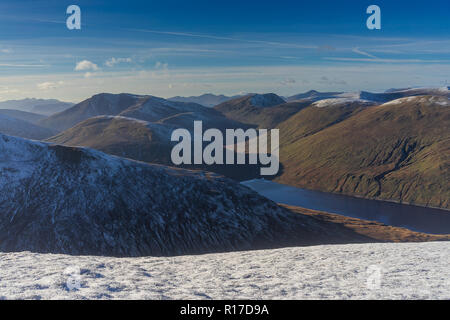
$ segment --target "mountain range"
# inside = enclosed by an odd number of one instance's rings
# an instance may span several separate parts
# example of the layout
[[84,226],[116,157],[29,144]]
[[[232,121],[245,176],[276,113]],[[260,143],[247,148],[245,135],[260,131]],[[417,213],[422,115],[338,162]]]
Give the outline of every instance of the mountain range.
[[[171,165],[170,151],[174,144],[170,140],[170,133],[176,128],[186,128],[192,132],[193,120],[202,120],[205,128],[218,128],[223,131],[227,128],[280,128],[280,152],[281,170],[274,180],[287,184],[316,190],[444,208],[449,208],[449,134],[450,130],[448,110],[449,88],[410,88],[406,89],[390,89],[383,93],[356,92],[352,93],[311,91],[285,99],[274,94],[251,94],[230,99],[212,108],[189,102],[176,102],[148,95],[118,94],[98,94],[64,111],[46,118],[37,119],[42,116],[1,109],[0,133],[41,140],[45,139],[54,144],[89,147],[114,155],[151,163]],[[191,165],[184,168],[213,171],[237,180],[245,180],[259,177],[259,166],[251,165],[222,166]]]
[[60,101],[55,99],[43,99],[28,98],[20,100],[11,100],[0,102],[0,109],[10,109],[22,111],[29,112],[42,115],[47,116],[63,111],[73,106],[73,103],[65,102]]
[[103,93],[94,96],[74,106],[69,109],[39,121],[40,125],[60,132],[66,130],[83,121],[93,117],[106,115],[111,116],[120,116],[152,122],[157,122],[182,126],[193,127],[193,120],[201,120],[205,121],[205,126],[218,128],[225,127],[234,127],[233,121],[226,118],[218,112],[214,110],[195,103],[178,102],[170,101],[162,98],[151,96],[127,94],[107,94]]
[[288,97],[286,101],[308,101],[312,102],[325,99],[342,98],[357,100],[363,100],[382,103],[404,97],[412,96],[427,95],[444,96],[449,97],[448,88],[443,87],[441,88],[417,88],[395,89],[390,89],[380,93],[374,93],[365,91],[353,92],[319,92],[314,90]]
[[[172,166],[171,151],[176,142],[171,142],[171,133],[178,128],[187,128],[193,136],[193,121],[201,119],[205,121],[205,128],[215,125],[220,128],[238,128],[247,126],[227,119],[218,117],[215,110],[209,109],[208,114],[190,113],[184,113],[154,122],[147,121],[129,117],[119,116],[98,116],[87,119],[68,129],[46,140],[51,143],[69,146],[81,146],[93,148],[110,154],[136,160]],[[259,165],[207,165],[203,164],[197,165],[183,165],[179,167],[190,169],[205,170],[222,174],[239,181],[252,179],[259,175]]]
[[[249,97],[230,100],[215,107],[219,111],[231,119],[264,128],[278,128],[280,132],[280,160],[283,168],[275,180],[279,182],[304,188],[330,192],[444,208],[449,208],[450,191],[447,184],[450,179],[450,139],[449,92],[447,88],[413,89],[390,90],[387,94],[351,93],[321,93],[313,91],[297,96],[294,101],[266,108],[259,108],[251,104]],[[380,104],[380,100],[389,102]]]
[[173,97],[168,99],[169,101],[182,102],[186,102],[195,103],[208,107],[213,107],[219,104],[229,100],[236,98],[240,96],[235,96],[229,97],[224,95],[204,94],[203,95],[197,96],[184,97],[180,96]]

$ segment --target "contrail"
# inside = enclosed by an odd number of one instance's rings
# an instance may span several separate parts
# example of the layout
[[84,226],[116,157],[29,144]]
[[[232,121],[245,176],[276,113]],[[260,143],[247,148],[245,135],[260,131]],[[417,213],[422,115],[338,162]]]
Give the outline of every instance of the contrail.
[[305,49],[317,49],[319,46],[311,45],[301,45],[289,43],[277,42],[258,40],[253,40],[237,38],[211,35],[204,34],[200,34],[181,32],[177,32],[161,31],[145,29],[125,29],[123,30],[138,32],[151,33],[158,34],[179,36],[188,37],[204,38],[208,39],[221,40],[233,41],[251,43],[256,43],[270,45],[279,46],[279,45]]

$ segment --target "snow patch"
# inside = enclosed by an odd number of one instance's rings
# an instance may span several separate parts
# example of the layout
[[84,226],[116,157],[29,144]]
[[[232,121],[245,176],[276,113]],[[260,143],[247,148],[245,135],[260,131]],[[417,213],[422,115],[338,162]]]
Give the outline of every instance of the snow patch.
[[450,101],[448,98],[441,96],[411,96],[393,100],[383,104],[383,106],[390,105],[398,105],[404,103],[418,103],[431,104],[435,104],[443,106],[450,106]]
[[328,107],[346,104],[356,103],[360,103],[366,105],[373,105],[373,102],[366,100],[361,99],[352,97],[348,97],[344,98],[335,98],[320,100],[313,103],[312,106],[320,108]]
[[[392,243],[329,245],[254,251],[246,251],[216,254],[169,257],[116,258],[97,256],[75,256],[32,253],[28,252],[0,253],[0,297],[7,299],[401,299],[450,299],[450,242],[431,242],[427,243]],[[79,286],[71,289],[67,284],[71,277],[79,281]],[[65,271],[69,269],[78,273],[68,275]],[[371,272],[379,269],[379,274]],[[379,279],[371,279],[379,275]]]

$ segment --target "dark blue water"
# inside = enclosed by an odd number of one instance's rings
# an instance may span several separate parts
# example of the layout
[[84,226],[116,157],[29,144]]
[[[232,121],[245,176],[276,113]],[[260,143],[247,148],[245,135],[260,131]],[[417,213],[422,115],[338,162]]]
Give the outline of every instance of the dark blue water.
[[381,222],[387,225],[407,228],[411,230],[434,234],[450,234],[450,211],[395,203],[383,201],[365,199],[348,196],[308,190],[280,184],[265,180],[253,180],[243,182],[243,184],[253,189],[262,195],[276,202],[316,210],[339,214],[350,217]]

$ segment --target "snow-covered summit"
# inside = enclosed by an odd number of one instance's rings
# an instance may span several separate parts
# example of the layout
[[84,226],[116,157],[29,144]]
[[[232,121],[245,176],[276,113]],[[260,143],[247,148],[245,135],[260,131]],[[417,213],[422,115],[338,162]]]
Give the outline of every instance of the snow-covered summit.
[[425,96],[412,96],[396,99],[388,102],[382,105],[395,105],[405,103],[411,103],[430,104],[434,104],[442,106],[450,106],[450,99],[446,97],[442,96],[432,96],[429,95]]
[[320,108],[326,107],[337,106],[352,104],[357,103],[363,106],[370,106],[374,105],[374,103],[370,101],[362,99],[349,97],[343,97],[341,98],[336,98],[320,100],[313,103],[312,106]]

